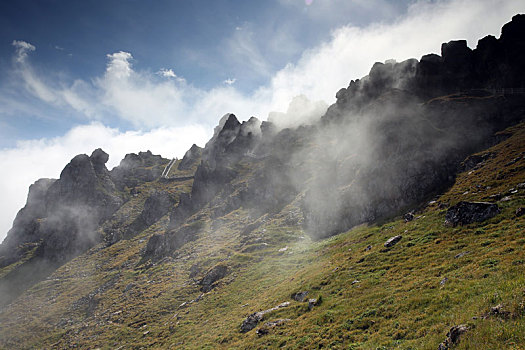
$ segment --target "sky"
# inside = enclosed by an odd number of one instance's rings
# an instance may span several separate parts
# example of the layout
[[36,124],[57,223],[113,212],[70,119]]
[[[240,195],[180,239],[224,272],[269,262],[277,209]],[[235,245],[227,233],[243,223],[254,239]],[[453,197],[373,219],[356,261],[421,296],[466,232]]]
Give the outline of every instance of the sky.
[[335,101],[335,93],[351,81],[367,74],[374,62],[392,59],[400,61],[430,53],[440,53],[441,43],[456,39],[467,39],[469,47],[475,47],[477,40],[489,34],[499,37],[501,26],[515,14],[525,12],[525,3],[521,0],[419,0],[401,1],[379,0],[272,0],[256,1],[234,0],[81,0],[8,0],[0,2],[0,171],[0,241],[5,237],[18,210],[24,205],[30,184],[42,177],[58,178],[63,167],[77,154],[91,152],[99,146],[109,153],[108,169],[116,166],[126,153],[150,150],[167,158],[180,157],[195,143],[201,146],[210,138],[214,127],[225,113],[234,113],[242,121],[254,116],[266,121],[270,112],[280,112],[291,121],[322,113],[327,106]]

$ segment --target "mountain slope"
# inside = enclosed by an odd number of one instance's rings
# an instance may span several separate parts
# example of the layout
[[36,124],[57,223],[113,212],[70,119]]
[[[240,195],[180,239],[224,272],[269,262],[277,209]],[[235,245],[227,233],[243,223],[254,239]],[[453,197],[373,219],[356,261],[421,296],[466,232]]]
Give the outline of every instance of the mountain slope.
[[[525,344],[523,324],[523,289],[525,178],[525,102],[523,91],[525,80],[518,57],[525,57],[525,15],[518,15],[503,27],[501,38],[484,37],[472,51],[461,40],[442,45],[442,54],[398,63],[375,64],[368,76],[337,92],[337,101],[317,123],[282,130],[253,118],[241,124],[232,113],[224,116],[204,149],[194,146],[176,163],[147,152],[127,155],[117,169],[106,170],[107,155],[101,150],[75,157],[58,180],[39,180],[0,250],[0,286],[9,293],[0,312],[0,346],[7,348],[255,348],[437,348],[452,326],[463,324],[459,348],[521,348]],[[83,215],[69,216],[63,205],[81,207]],[[453,334],[444,348],[457,340]],[[464,222],[474,216],[478,222]],[[492,205],[474,203],[488,200]]]

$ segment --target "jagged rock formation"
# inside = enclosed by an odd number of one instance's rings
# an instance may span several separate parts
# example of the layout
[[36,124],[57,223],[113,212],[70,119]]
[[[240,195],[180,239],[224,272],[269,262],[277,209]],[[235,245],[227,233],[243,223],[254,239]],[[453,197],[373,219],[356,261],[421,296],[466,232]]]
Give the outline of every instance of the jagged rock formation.
[[111,170],[110,174],[111,178],[119,190],[123,190],[125,187],[132,188],[143,182],[153,181],[160,177],[165,166],[168,162],[168,159],[163,158],[159,155],[153,155],[150,150],[146,152],[140,152],[137,154],[131,153],[126,155],[125,157],[118,166]]
[[[500,87],[525,87],[522,69],[514,57],[523,57],[525,37],[519,31],[525,32],[524,15],[518,15],[503,28],[501,38],[488,37],[481,39],[476,49],[467,48],[465,39],[442,44],[441,56],[433,54],[399,63],[391,62],[374,64],[368,76],[337,92],[337,99],[317,124],[278,131],[270,122],[260,123],[255,117],[241,124],[232,113],[222,118],[202,153],[202,162],[197,169],[191,194],[182,198],[172,213],[168,234],[153,239],[164,249],[156,249],[152,241],[148,251],[168,251],[169,241],[186,242],[191,235],[177,237],[175,230],[188,218],[206,205],[213,207],[211,217],[219,217],[240,207],[260,209],[261,213],[277,211],[298,198],[302,202],[304,228],[314,237],[320,238],[339,233],[361,223],[374,221],[399,214],[451,185],[462,162],[467,156],[499,141],[493,134],[519,121],[525,106],[522,95],[493,93]],[[263,163],[246,181],[238,182],[242,162]]]
[[17,251],[19,245],[25,243],[39,243],[35,256],[58,262],[63,262],[94,244],[101,238],[95,233],[99,225],[113,214],[124,202],[122,196],[118,193],[105,165],[108,159],[108,155],[100,149],[96,149],[90,157],[84,154],[74,157],[62,172],[58,180],[43,179],[36,182],[30,190],[26,207],[21,210],[6,240],[2,246],[2,251]]
[[[84,154],[74,157],[62,172],[58,180],[41,179],[33,185],[25,208],[21,210],[0,250],[2,268],[25,255],[30,246],[32,253],[26,263],[13,270],[0,281],[0,294],[5,297],[0,300],[2,304],[10,299],[14,291],[22,289],[44,277],[57,267],[99,242],[103,237],[96,231],[100,224],[111,216],[124,202],[123,197],[118,193],[105,165],[109,157],[102,149],[97,149],[89,156]],[[25,271],[29,267],[36,267],[32,274]],[[10,290],[4,290],[9,286]]]
[[[31,247],[36,245],[40,239],[38,233],[39,219],[46,216],[45,195],[50,186],[57,180],[53,179],[40,179],[30,186],[28,196],[25,207],[19,211],[14,221],[12,229],[8,233],[6,238],[0,247],[0,266],[6,266],[18,260],[22,259]],[[20,249],[23,245],[24,249]]]
[[186,152],[183,158],[179,164],[178,167],[179,170],[189,170],[193,165],[199,161],[202,155],[202,151],[204,150],[195,144],[193,144],[191,148]]

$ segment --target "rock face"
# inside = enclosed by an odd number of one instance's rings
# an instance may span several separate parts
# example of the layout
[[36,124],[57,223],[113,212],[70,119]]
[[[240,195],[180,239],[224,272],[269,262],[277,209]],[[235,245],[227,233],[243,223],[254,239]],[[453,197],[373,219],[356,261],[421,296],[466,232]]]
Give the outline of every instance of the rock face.
[[[315,238],[327,237],[344,231],[356,225],[399,215],[451,185],[462,162],[468,156],[495,143],[494,133],[522,119],[519,111],[525,104],[521,96],[509,94],[502,95],[494,89],[525,86],[523,74],[516,74],[523,69],[513,56],[522,57],[524,31],[523,16],[517,15],[504,29],[500,38],[488,37],[481,39],[475,49],[468,48],[464,39],[442,44],[440,55],[424,55],[420,61],[413,59],[402,62],[375,63],[368,76],[350,83],[348,87],[337,92],[337,100],[314,125],[279,130],[275,125],[252,118],[241,124],[233,114],[224,115],[202,152],[201,162],[196,171],[191,194],[183,197],[171,213],[168,234],[154,240],[164,247],[177,247],[190,240],[174,233],[192,215],[208,205],[211,218],[219,217],[241,207],[265,213],[276,212],[296,199],[301,205],[301,222],[308,233]],[[261,165],[245,181],[236,182],[242,172],[244,162]],[[464,163],[465,170],[488,159],[484,156],[479,159],[471,158]]]
[[14,221],[12,229],[8,233],[6,238],[0,246],[0,267],[6,266],[22,258],[26,252],[17,247],[24,244],[37,244],[41,237],[38,234],[39,220],[46,216],[45,196],[49,187],[57,180],[53,179],[40,179],[30,186],[26,206],[19,211]]
[[110,174],[113,181],[119,190],[123,190],[125,187],[132,188],[141,183],[153,181],[160,177],[165,166],[168,162],[168,159],[163,158],[159,155],[153,155],[151,151],[141,152],[137,154],[133,153],[127,154],[117,167],[111,170]]
[[144,253],[144,257],[156,260],[160,259],[167,255],[171,254],[185,244],[192,241],[196,240],[200,231],[202,230],[205,224],[201,221],[196,221],[167,231],[166,234],[160,235],[153,235],[148,242]]
[[[20,211],[8,236],[0,247],[0,266],[5,266],[25,255],[27,247],[31,252],[27,261],[14,269],[0,280],[0,294],[12,297],[20,290],[45,277],[56,268],[99,242],[102,237],[97,231],[98,226],[112,215],[124,202],[111,179],[110,174],[105,165],[109,157],[103,150],[97,149],[89,156],[84,154],[74,157],[63,170],[58,180],[43,179],[36,182],[31,188],[26,207]],[[0,304],[9,301],[9,297],[0,299]]]
[[463,201],[449,208],[445,217],[445,223],[452,226],[465,225],[475,222],[481,222],[493,217],[500,213],[500,209],[496,204],[484,202],[469,202]]
[[81,155],[75,156],[62,172],[58,180],[43,179],[36,182],[31,188],[26,207],[20,212],[8,237],[2,246],[3,250],[17,251],[16,247],[22,243],[33,242],[39,242],[35,255],[61,264],[96,243],[101,238],[95,232],[99,224],[108,218],[124,203],[124,199],[118,194],[105,165],[108,159],[108,155],[100,149],[96,149],[91,156]]
[[107,231],[105,239],[108,244],[113,244],[123,238],[129,238],[144,230],[155,223],[170,211],[175,204],[175,200],[168,192],[162,191],[155,191],[145,201],[143,210],[140,214],[129,226],[112,228]]
[[201,159],[203,149],[199,147],[195,144],[193,144],[191,148],[186,152],[183,158],[178,167],[179,170],[187,170],[189,169]]

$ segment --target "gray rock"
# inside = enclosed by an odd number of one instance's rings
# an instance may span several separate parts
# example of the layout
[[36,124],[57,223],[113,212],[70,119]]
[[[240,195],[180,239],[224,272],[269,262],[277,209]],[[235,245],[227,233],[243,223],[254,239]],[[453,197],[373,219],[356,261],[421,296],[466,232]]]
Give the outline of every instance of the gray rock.
[[299,302],[303,302],[306,298],[307,294],[308,296],[308,291],[301,291],[303,292],[298,292],[292,295],[292,299]]
[[308,300],[308,309],[311,311],[314,307],[318,305],[318,299],[313,298]]
[[446,350],[458,344],[460,340],[461,335],[468,331],[470,328],[469,326],[462,324],[464,325],[460,325],[454,326],[452,327],[447,334],[447,337],[444,342],[443,342],[438,346],[438,350]]
[[463,252],[459,253],[453,257],[456,259],[460,258],[470,253],[468,252]]
[[146,199],[142,213],[125,229],[124,237],[131,237],[147,228],[156,222],[170,211],[174,205],[175,201],[168,192],[160,191],[155,191]]
[[229,273],[229,268],[225,265],[220,264],[215,266],[206,273],[199,283],[202,287],[201,286],[201,291],[205,293],[209,291],[214,288],[214,283],[223,278]]
[[124,187],[133,188],[141,184],[141,183],[153,181],[160,177],[168,161],[169,160],[157,155],[153,155],[151,151],[141,152],[137,154],[133,153],[127,154],[117,167],[111,170],[110,175],[117,188],[124,191]]
[[256,327],[258,323],[262,320],[264,314],[261,312],[256,312],[251,314],[242,322],[241,327],[241,333],[243,333],[247,332]]
[[263,311],[255,312],[251,314],[242,322],[240,331],[242,332],[240,333],[245,333],[251,330],[256,327],[259,322],[263,319],[264,315],[279,309],[282,308],[290,306],[290,302],[283,302],[277,306]]
[[500,210],[497,204],[485,202],[470,202],[462,201],[448,209],[445,218],[445,224],[450,226],[465,225],[475,222],[481,222],[493,217],[500,213]]
[[200,160],[202,155],[203,149],[199,147],[195,144],[193,144],[190,149],[186,152],[178,167],[179,170],[188,170]]
[[387,240],[384,244],[385,247],[388,248],[393,246],[399,242],[402,238],[401,234],[396,236],[392,237]]

